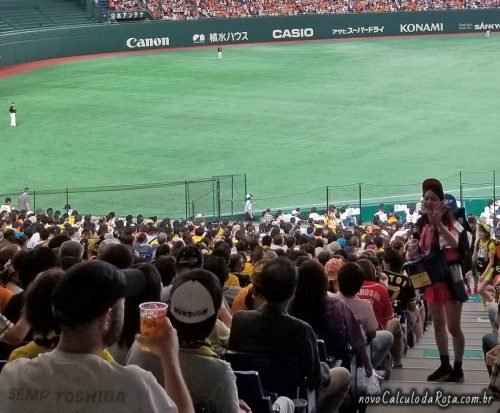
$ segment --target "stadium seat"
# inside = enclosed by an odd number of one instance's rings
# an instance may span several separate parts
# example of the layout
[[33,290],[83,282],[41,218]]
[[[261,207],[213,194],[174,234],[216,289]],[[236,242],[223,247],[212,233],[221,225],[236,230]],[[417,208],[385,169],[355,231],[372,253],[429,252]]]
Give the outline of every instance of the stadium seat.
[[225,354],[225,358],[231,365],[233,370],[252,371],[257,371],[261,379],[263,389],[267,392],[273,392],[280,396],[286,396],[292,399],[299,397],[307,400],[309,413],[316,412],[318,389],[309,389],[306,385],[307,377],[300,377],[298,361],[297,357],[293,357],[281,355],[243,352],[230,350]]
[[237,371],[239,370],[233,372],[236,376],[236,380],[239,398],[246,402],[253,412],[258,413],[272,413],[272,402],[270,396],[265,395],[258,371]]
[[63,1],[61,0],[39,0],[35,2],[34,0],[2,0],[0,3],[0,33],[14,31],[40,29],[59,26],[78,25],[84,25],[93,23],[97,23],[97,19],[90,17],[85,9],[81,7],[79,2],[72,0]]
[[340,367],[342,364],[342,360],[340,359],[336,359],[327,353],[325,342],[323,339],[317,339],[318,350],[320,361],[327,363],[330,368],[336,367]]

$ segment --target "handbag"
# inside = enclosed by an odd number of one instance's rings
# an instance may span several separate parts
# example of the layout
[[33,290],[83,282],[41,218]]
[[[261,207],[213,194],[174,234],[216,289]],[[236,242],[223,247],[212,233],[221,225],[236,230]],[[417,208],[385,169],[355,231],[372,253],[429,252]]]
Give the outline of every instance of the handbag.
[[454,299],[458,301],[463,303],[467,301],[469,297],[468,296],[466,291],[466,287],[462,272],[462,266],[458,263],[448,264],[450,275],[448,282],[450,286],[451,290],[451,294]]
[[[363,367],[358,367],[357,369],[356,376],[357,378],[355,383],[356,389],[359,394],[367,395],[376,396],[381,394],[381,389],[380,382],[384,378],[374,370],[372,376],[367,377],[365,371]],[[352,377],[352,381],[355,379]]]
[[426,287],[438,282],[448,281],[450,278],[450,271],[446,260],[442,251],[431,252],[430,254],[419,256],[416,260],[406,262],[403,267],[408,275],[412,284],[415,289]]

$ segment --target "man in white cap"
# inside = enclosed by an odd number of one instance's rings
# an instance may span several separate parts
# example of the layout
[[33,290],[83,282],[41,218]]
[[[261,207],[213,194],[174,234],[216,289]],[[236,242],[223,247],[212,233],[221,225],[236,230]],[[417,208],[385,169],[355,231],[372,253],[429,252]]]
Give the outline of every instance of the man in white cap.
[[249,221],[253,221],[254,217],[253,208],[253,203],[252,201],[253,195],[249,193],[246,195],[245,210],[245,215],[247,220]]
[[[214,328],[223,298],[222,288],[218,278],[212,272],[202,269],[195,269],[179,275],[175,278],[169,303],[169,310],[168,317],[178,334],[180,350],[179,357],[182,373],[195,406],[205,406],[210,412],[233,413],[248,411],[240,403],[236,382],[236,378],[229,363],[218,358],[216,352],[208,338]],[[139,343],[134,343],[127,357],[127,364],[133,364],[152,372],[159,382],[164,381],[160,360],[156,356],[142,350]],[[291,413],[294,409],[292,401],[285,397],[279,397],[275,402],[273,411],[278,411],[282,413]]]

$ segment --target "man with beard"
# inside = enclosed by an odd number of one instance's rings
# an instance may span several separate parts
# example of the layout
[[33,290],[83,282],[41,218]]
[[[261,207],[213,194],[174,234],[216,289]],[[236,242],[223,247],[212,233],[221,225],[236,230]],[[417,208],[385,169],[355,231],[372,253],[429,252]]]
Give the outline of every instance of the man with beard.
[[137,336],[140,343],[148,346],[160,359],[164,376],[164,390],[152,375],[136,366],[123,366],[102,359],[102,351],[119,337],[123,325],[124,297],[135,295],[144,288],[145,280],[141,271],[131,270],[122,271],[110,264],[96,260],[72,266],[56,285],[52,297],[53,313],[61,328],[61,336],[56,348],[51,352],[42,354],[33,360],[19,359],[7,364],[0,373],[0,405],[4,413],[17,412],[87,412],[100,413],[143,412],[173,413],[178,412],[195,413],[179,367],[177,335],[169,321],[165,319],[161,334],[156,337]]

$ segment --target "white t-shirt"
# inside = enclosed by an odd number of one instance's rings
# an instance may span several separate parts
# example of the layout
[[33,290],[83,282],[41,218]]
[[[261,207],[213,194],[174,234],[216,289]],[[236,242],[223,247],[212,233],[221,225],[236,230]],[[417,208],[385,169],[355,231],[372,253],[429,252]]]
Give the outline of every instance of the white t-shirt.
[[0,377],[0,412],[5,413],[71,413],[136,413],[140,412],[155,413],[178,413],[177,407],[158,383],[152,374],[136,366],[122,366],[114,362],[107,362],[97,355],[69,353],[55,350],[49,353],[42,354],[33,360],[19,359],[9,363],[3,368]]
[[374,216],[378,216],[381,222],[386,222],[388,218],[388,216],[384,211],[378,210],[374,215]]
[[406,222],[411,223],[416,223],[420,215],[417,211],[416,209],[413,213],[414,214],[410,214],[409,211],[410,210],[407,210],[406,215]]
[[319,214],[314,212],[309,214],[309,218],[311,218],[316,221],[317,219],[318,221],[319,215]]
[[30,238],[27,243],[27,249],[32,249],[36,247],[40,242],[40,234],[37,232],[35,232]]

